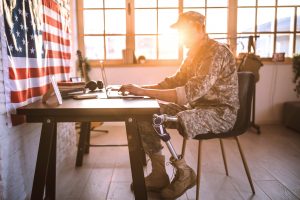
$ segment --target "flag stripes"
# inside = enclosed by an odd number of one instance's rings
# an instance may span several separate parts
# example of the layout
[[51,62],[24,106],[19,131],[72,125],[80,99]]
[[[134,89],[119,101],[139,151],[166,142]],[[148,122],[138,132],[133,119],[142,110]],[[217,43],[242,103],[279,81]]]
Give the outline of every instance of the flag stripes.
[[69,73],[70,71],[70,67],[60,66],[46,66],[48,67],[34,68],[21,68],[17,69],[9,67],[9,78],[12,80],[24,79],[40,77],[44,76],[48,76],[52,74]]
[[40,87],[33,87],[27,90],[19,91],[12,91],[11,94],[11,102],[14,103],[24,102],[28,99],[29,99],[33,97],[41,96],[42,94],[46,93],[48,89],[50,86],[50,84],[45,85]]
[[70,41],[69,39],[65,39],[61,37],[54,35],[53,34],[44,32],[43,35],[43,39],[47,41],[49,41],[63,45],[70,46]]
[[[54,75],[57,81],[63,81],[68,80],[70,72],[71,48],[70,21],[70,11],[59,4],[54,0],[38,0],[34,2],[28,1],[17,1],[13,8],[5,10],[4,15],[4,24],[6,43],[4,46],[8,49],[3,49],[7,54],[8,59],[6,59],[7,63],[3,63],[6,68],[5,91],[9,97],[6,103],[6,108],[8,112],[13,113],[17,107],[30,103],[39,99],[47,91],[50,86],[50,76]],[[7,0],[3,3],[10,6]]]

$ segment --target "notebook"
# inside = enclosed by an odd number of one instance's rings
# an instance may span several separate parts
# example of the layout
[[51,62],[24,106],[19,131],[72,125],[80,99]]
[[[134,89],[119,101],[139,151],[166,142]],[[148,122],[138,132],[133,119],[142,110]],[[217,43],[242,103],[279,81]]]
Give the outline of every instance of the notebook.
[[122,94],[122,93],[118,91],[120,87],[120,85],[108,85],[107,78],[103,62],[101,62],[100,69],[101,67],[101,72],[104,88],[106,95],[106,97],[110,99],[115,98],[149,98],[151,97],[143,96],[138,96],[130,94]]

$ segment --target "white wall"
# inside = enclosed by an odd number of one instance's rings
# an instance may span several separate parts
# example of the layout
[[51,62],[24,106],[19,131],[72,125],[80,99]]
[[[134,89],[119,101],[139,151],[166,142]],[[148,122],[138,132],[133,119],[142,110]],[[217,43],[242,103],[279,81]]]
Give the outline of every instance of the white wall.
[[[295,91],[293,91],[294,85],[292,81],[293,77],[292,67],[291,64],[280,64],[270,63],[264,65],[260,70],[260,79],[256,87],[256,116],[255,120],[257,124],[274,124],[281,123],[281,118],[282,106],[284,102],[297,100]],[[171,75],[177,71],[177,67],[173,66],[166,67],[148,66],[134,66],[130,67],[106,67],[107,78],[109,84],[135,83],[136,84],[151,84],[156,83],[164,79],[164,77]],[[90,72],[90,76],[92,80],[101,80],[100,68],[93,68]]]
[[256,97],[257,95],[256,106],[256,118],[258,122],[270,124],[274,123],[278,123],[282,122],[282,111],[283,103],[289,101],[299,101],[300,99],[297,99],[296,94],[293,90],[296,85],[292,82],[293,78],[292,64],[270,64],[262,67],[260,72],[261,76],[261,80],[257,83],[257,90]]

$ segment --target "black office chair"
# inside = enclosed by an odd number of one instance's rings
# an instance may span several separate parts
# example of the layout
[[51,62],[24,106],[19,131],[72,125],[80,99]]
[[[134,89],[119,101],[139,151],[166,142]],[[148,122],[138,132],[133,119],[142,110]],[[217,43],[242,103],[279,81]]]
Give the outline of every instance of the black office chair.
[[[199,141],[198,150],[197,178],[196,199],[199,199],[200,180],[201,168],[201,144],[202,140],[213,139],[218,138],[220,139],[220,143],[226,174],[228,177],[228,172],[225,155],[222,138],[234,137],[237,143],[240,154],[243,162],[247,177],[249,181],[253,195],[255,192],[250,173],[246,160],[239,141],[238,136],[246,132],[250,125],[251,108],[251,104],[253,97],[253,93],[255,85],[255,79],[253,73],[249,72],[238,72],[239,90],[239,94],[240,108],[238,111],[237,120],[232,130],[227,132],[215,134],[216,133],[210,133],[202,135],[197,135],[194,139]],[[184,155],[185,151],[186,144],[186,140],[184,138],[182,149],[182,155]]]

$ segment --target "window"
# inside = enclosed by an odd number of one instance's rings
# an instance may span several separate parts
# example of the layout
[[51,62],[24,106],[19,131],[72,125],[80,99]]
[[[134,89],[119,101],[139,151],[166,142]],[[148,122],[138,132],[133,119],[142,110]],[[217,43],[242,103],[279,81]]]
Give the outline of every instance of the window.
[[179,44],[177,32],[168,27],[177,20],[179,13],[192,10],[200,12],[206,16],[206,29],[210,37],[228,44],[235,54],[247,51],[248,40],[248,36],[253,35],[256,39],[256,53],[263,58],[271,58],[274,52],[285,52],[286,57],[290,57],[295,53],[300,52],[300,5],[299,0],[182,0],[78,0],[78,31],[79,35],[78,40],[80,50],[92,61],[91,65],[99,65],[99,61],[102,60],[109,64],[124,64],[123,57],[131,58],[129,62],[133,61],[133,52],[136,57],[145,56],[147,63],[154,64],[179,64],[188,51]]
[[85,54],[89,59],[94,60],[116,60],[122,58],[122,50],[126,48],[126,5],[124,0],[115,0],[111,1],[107,0],[104,1],[100,0],[83,0],[83,9],[79,12],[83,14],[82,15],[83,26],[79,28],[79,33],[80,49],[84,50]]
[[247,51],[247,36],[252,35],[256,37],[256,53],[263,58],[271,58],[274,53],[284,52],[286,57],[292,57],[293,54],[299,52],[300,40],[299,41],[300,31],[300,4],[299,0],[238,0],[237,35],[237,48],[236,46],[237,53]]
[[182,56],[179,51],[179,46],[177,32],[168,27],[177,20],[179,13],[179,0],[118,0],[78,0],[78,18],[79,24],[78,28],[79,38],[79,47],[83,52],[85,56],[92,60],[92,64],[99,64],[99,60],[104,60],[110,64],[120,64],[124,63],[123,58],[134,52],[135,57],[144,56],[148,63],[153,63],[157,64],[164,63],[179,63]]
[[140,0],[135,0],[134,3],[134,32],[135,52],[136,56],[145,56],[147,60],[154,60],[158,61],[169,60],[178,60],[179,56],[178,45],[178,39],[175,30],[172,30],[168,27],[177,20],[179,11],[179,0],[154,0],[150,1]]

